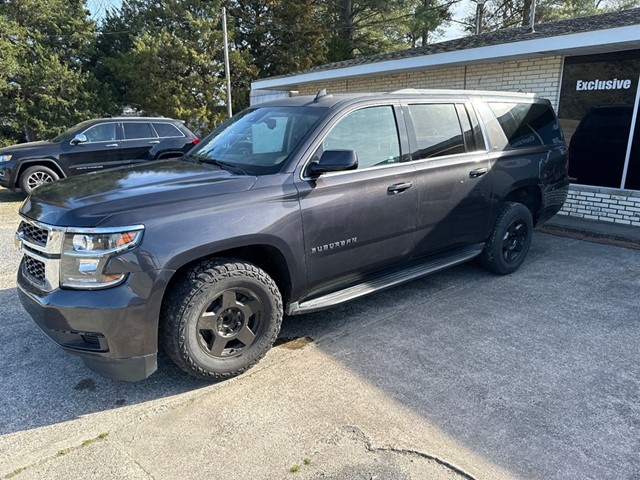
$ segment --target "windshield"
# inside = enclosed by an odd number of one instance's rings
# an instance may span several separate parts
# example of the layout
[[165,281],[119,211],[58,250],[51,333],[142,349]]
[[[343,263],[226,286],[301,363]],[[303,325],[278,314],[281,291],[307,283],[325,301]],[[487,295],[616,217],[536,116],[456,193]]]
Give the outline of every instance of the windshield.
[[260,107],[243,111],[215,130],[188,155],[199,161],[214,161],[237,167],[252,174],[266,174],[278,172],[283,163],[307,135],[323,113],[325,109],[305,107]]
[[78,133],[82,131],[88,127],[93,121],[85,121],[78,124],[68,129],[51,140],[51,142],[60,142],[66,139],[71,139]]

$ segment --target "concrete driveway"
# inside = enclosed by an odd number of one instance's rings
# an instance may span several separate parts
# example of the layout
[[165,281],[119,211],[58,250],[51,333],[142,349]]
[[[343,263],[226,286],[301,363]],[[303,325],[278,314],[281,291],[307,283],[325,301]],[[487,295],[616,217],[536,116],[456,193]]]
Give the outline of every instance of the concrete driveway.
[[255,479],[455,479],[459,478],[640,479],[640,251],[537,233],[528,259],[517,273],[503,277],[491,275],[469,264],[324,312],[285,319],[280,342],[255,369],[238,378],[212,386],[187,377],[162,358],[159,371],[143,383],[116,383],[93,374],[79,360],[62,352],[41,333],[17,303],[14,275],[19,259],[11,240],[18,219],[13,213],[20,199],[0,190],[0,345],[0,478]]

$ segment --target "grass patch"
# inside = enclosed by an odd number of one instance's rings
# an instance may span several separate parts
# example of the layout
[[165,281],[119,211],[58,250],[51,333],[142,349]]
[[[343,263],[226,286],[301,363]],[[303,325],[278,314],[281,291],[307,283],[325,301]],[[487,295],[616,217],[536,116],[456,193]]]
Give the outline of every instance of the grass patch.
[[26,467],[20,467],[22,468],[18,468],[8,474],[4,476],[4,479],[8,480],[13,478],[17,475],[21,473],[22,471],[26,470]]
[[[109,433],[107,432],[103,432],[96,437],[92,439],[88,439],[83,441],[79,446],[62,449],[56,453],[56,457],[61,457],[66,455],[74,451],[88,446],[98,441],[104,440],[108,437]],[[2,476],[3,480],[8,480],[13,478],[22,472],[28,469],[30,467],[20,467],[11,472],[3,477]]]
[[294,465],[288,470],[292,473],[298,473],[300,470],[300,466],[296,465]]
[[312,461],[310,458],[305,458],[303,461],[304,465],[311,465]]

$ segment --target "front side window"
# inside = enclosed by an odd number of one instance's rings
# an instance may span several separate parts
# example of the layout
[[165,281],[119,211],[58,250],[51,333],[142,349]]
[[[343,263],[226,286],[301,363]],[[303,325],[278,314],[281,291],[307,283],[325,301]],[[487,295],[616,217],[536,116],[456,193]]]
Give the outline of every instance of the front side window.
[[135,122],[126,122],[123,124],[124,130],[124,136],[125,140],[154,138],[157,136],[149,123]]
[[362,109],[348,114],[339,121],[325,138],[322,144],[322,151],[331,150],[352,150],[356,152],[358,160],[358,169],[368,168],[374,166],[400,162],[400,145],[394,112],[392,106],[377,106]]
[[544,145],[560,145],[564,143],[561,130],[555,117],[549,106],[543,104],[503,103],[489,103],[490,108],[496,116],[512,148],[523,148]]
[[87,142],[98,142],[113,141],[117,139],[116,130],[116,123],[105,123],[96,125],[86,130],[84,134],[87,138]]
[[[415,160],[465,153],[465,143],[455,104],[417,104],[409,106],[409,110],[414,127],[418,150],[412,155]],[[465,123],[469,123],[468,118]],[[470,125],[466,130],[470,130]]]

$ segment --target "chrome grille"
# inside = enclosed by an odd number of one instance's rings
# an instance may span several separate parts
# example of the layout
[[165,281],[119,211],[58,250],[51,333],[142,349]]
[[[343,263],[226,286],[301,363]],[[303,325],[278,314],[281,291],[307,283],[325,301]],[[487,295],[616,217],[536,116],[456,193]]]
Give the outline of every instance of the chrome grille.
[[47,244],[49,232],[45,229],[29,223],[22,221],[20,225],[18,230],[23,234],[25,240],[43,247],[45,247]]
[[34,258],[26,254],[23,258],[23,270],[26,276],[27,276],[33,281],[44,286],[46,277],[45,274],[45,264],[41,261]]
[[31,220],[23,217],[16,233],[16,245],[22,252],[24,256],[20,269],[21,274],[25,281],[32,283],[44,292],[51,292],[59,287],[60,260],[66,228],[54,226]]

